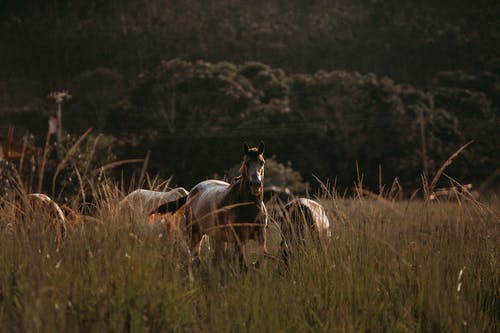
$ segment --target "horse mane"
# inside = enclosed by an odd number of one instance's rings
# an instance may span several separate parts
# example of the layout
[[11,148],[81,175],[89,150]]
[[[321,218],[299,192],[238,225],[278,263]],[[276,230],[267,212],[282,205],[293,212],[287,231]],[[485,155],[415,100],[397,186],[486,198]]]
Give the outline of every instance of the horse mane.
[[251,149],[250,147],[246,153],[246,155],[247,155],[253,158],[257,158],[260,155],[259,150],[257,147],[251,147]]
[[237,176],[232,179],[230,183],[231,185],[237,183],[237,182],[242,180],[242,178],[243,178],[241,174]]

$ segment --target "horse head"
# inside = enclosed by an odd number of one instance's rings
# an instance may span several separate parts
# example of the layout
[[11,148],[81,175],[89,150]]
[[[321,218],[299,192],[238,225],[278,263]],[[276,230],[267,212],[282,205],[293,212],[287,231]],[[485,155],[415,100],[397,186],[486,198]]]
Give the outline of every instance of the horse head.
[[243,146],[244,150],[244,157],[242,165],[240,169],[243,184],[248,187],[250,194],[254,196],[263,196],[264,167],[265,161],[263,156],[264,150],[264,143],[260,141],[259,147],[250,147],[245,142]]

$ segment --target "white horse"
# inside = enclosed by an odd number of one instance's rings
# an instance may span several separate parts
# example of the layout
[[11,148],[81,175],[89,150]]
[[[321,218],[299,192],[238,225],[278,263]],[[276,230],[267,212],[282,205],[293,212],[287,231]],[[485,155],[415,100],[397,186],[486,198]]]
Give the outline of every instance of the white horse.
[[153,223],[158,222],[169,224],[169,231],[172,232],[178,228],[182,217],[182,212],[177,210],[184,204],[189,192],[182,187],[178,187],[166,192],[139,189],[132,192],[119,202],[118,207],[118,215],[125,218],[139,218]]
[[330,222],[322,205],[312,199],[304,198],[296,198],[285,205],[284,216],[281,222],[282,239],[281,248],[283,259],[287,262],[288,260],[290,248],[304,241],[308,233],[321,242],[332,237],[331,236],[333,226]]
[[321,236],[331,237],[332,226],[322,205],[314,200],[306,198],[298,198],[291,201],[285,206],[288,216],[292,223],[296,223],[302,220],[307,226],[316,230]]
[[46,195],[41,193],[32,193],[27,195],[25,204],[26,204],[24,213],[32,212],[29,214],[36,214],[36,216],[40,216],[40,212],[49,218],[50,225],[45,226],[44,230],[51,229],[55,230],[55,239],[58,251],[60,249],[67,230],[67,220],[60,206],[56,202]]

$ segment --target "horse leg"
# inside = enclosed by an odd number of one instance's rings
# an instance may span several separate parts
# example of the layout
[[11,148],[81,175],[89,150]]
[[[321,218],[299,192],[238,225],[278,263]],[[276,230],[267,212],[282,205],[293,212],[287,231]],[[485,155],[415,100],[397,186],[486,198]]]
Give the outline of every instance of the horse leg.
[[258,228],[253,235],[253,239],[257,241],[259,245],[260,250],[259,257],[255,263],[255,268],[260,268],[261,263],[266,257],[268,253],[267,244],[267,239],[265,226],[261,228]]
[[267,240],[266,229],[264,228],[262,228],[260,239],[260,242],[259,242],[262,248],[262,257],[265,257],[268,253],[267,244]]
[[226,245],[224,241],[221,240],[214,237],[213,242],[214,249],[215,253],[213,259],[214,266],[215,265],[221,265],[223,260],[225,256],[226,249]]
[[191,227],[190,248],[191,253],[194,262],[199,263],[200,259],[200,252],[201,242],[203,235],[198,225],[194,223]]
[[240,243],[238,244],[239,256],[239,260],[240,268],[245,271],[248,269],[247,258],[246,260],[245,252],[245,248],[244,244]]

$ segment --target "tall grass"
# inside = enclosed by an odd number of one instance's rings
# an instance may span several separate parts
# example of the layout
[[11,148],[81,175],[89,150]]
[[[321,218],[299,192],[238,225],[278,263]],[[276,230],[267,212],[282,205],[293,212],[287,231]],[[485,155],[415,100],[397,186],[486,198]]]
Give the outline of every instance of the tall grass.
[[[148,228],[139,216],[123,217],[117,213],[117,204],[122,195],[115,184],[93,186],[97,204],[91,219],[85,219],[69,228],[62,248],[57,252],[53,234],[43,227],[46,216],[34,214],[24,217],[15,206],[5,203],[0,208],[0,327],[2,332],[74,331],[79,332],[128,331],[224,332],[231,331],[270,332],[494,332],[500,331],[500,204],[497,200],[485,205],[463,199],[456,202],[431,203],[422,201],[382,202],[363,198],[349,199],[325,195],[322,201],[334,226],[333,237],[324,247],[307,240],[300,252],[295,250],[287,267],[278,259],[270,259],[259,268],[241,271],[236,261],[228,260],[221,268],[213,267],[205,246],[201,264],[194,269],[194,282],[189,281],[186,271],[188,261],[185,240],[178,236],[169,237],[160,229]],[[269,227],[271,254],[278,258],[279,236],[275,225]]]

